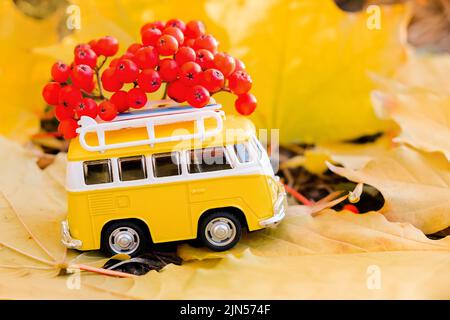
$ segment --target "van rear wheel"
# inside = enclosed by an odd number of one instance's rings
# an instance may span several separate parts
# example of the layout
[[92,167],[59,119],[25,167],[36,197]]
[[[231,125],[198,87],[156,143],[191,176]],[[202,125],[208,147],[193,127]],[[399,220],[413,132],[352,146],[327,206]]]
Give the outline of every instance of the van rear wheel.
[[140,224],[133,221],[117,221],[108,225],[103,232],[102,237],[102,250],[106,255],[125,254],[133,257],[143,253],[147,247],[148,241],[148,236],[146,231]]
[[231,213],[219,211],[211,214],[201,221],[199,228],[199,235],[198,237],[202,244],[212,250],[217,251],[224,251],[232,248],[239,242],[242,232],[242,227],[238,218]]

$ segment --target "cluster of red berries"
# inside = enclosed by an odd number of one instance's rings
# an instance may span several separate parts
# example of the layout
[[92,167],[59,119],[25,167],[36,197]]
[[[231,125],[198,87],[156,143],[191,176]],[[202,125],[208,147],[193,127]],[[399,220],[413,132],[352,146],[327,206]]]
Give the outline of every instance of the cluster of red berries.
[[[69,65],[62,62],[56,62],[51,69],[52,81],[43,88],[44,100],[49,104],[55,106],[55,116],[60,122],[58,130],[67,140],[76,136],[77,121],[81,116],[98,117],[105,121],[112,121],[118,113],[126,112],[129,108],[138,109],[144,107],[147,102],[147,93],[158,91],[163,84],[167,85],[165,94],[180,104],[185,102],[200,109],[209,103],[211,95],[220,91],[231,92],[237,96],[235,103],[236,110],[243,115],[249,115],[255,110],[257,102],[255,97],[249,92],[252,86],[252,80],[241,61],[223,52],[218,52],[218,41],[211,35],[206,33],[204,24],[200,21],[191,21],[186,24],[177,18],[163,23],[159,21],[146,24],[140,30],[142,43],[135,43],[129,46],[124,54],[111,60],[104,71],[100,72],[108,57],[114,56],[118,52],[119,46],[117,39],[109,36],[91,41],[87,44],[80,44],[75,47],[73,64]],[[112,93],[109,98],[105,98],[104,91]]]

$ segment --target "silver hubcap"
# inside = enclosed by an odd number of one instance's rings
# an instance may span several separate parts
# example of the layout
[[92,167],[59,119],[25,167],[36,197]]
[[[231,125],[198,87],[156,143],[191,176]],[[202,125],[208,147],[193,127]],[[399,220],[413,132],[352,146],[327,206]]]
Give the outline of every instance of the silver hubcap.
[[236,236],[236,227],[234,223],[229,218],[220,217],[212,220],[208,223],[205,229],[205,235],[207,240],[211,243],[217,246],[226,246],[234,240]]
[[121,253],[130,254],[134,252],[138,248],[140,241],[138,233],[134,229],[127,227],[121,227],[114,230],[111,234],[109,238],[109,244],[112,250],[117,253]]

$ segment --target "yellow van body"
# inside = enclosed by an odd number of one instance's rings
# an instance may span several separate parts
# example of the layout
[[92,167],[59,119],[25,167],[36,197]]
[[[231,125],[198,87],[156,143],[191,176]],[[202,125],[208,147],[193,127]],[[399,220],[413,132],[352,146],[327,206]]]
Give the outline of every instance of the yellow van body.
[[[93,250],[101,248],[101,236],[103,228],[111,221],[130,219],[136,219],[144,223],[148,228],[152,242],[157,243],[191,239],[197,238],[197,230],[200,218],[212,210],[220,208],[230,208],[241,215],[248,230],[253,231],[275,224],[284,217],[285,203],[284,189],[270,170],[267,154],[256,160],[252,167],[265,168],[248,174],[243,173],[235,174],[232,169],[220,176],[202,178],[201,174],[191,180],[190,174],[184,174],[176,181],[159,181],[153,178],[139,185],[123,185],[105,186],[101,188],[75,187],[69,182],[83,175],[79,164],[88,161],[134,156],[138,155],[148,157],[154,154],[199,148],[225,146],[237,143],[258,143],[255,138],[255,128],[251,121],[243,117],[231,117],[224,119],[222,132],[214,137],[184,141],[170,142],[108,150],[101,152],[86,151],[80,144],[79,138],[72,139],[68,153],[68,214],[67,221],[63,223],[63,241],[68,247],[83,250]],[[113,143],[136,139],[144,139],[147,133],[145,128],[127,128],[106,133],[106,141]],[[191,133],[195,132],[195,123],[186,122],[160,126],[155,129],[156,136],[167,136],[177,132],[185,131]],[[92,133],[86,136],[86,141],[94,146],[98,141],[96,134]],[[206,119],[205,124],[206,129],[214,124]],[[263,166],[260,161],[267,162]]]

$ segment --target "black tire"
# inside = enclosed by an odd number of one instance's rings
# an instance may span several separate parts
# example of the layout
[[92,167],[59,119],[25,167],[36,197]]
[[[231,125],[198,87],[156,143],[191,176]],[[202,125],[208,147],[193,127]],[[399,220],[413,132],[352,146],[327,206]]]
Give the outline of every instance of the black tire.
[[[200,221],[199,225],[198,234],[198,240],[205,246],[210,249],[214,251],[224,251],[232,248],[238,243],[241,238],[242,232],[242,225],[238,218],[234,214],[224,211],[217,211],[208,215]],[[211,226],[218,223],[223,223],[222,227],[226,229],[226,224],[229,228],[234,230],[233,234],[228,238],[224,240],[222,245],[214,241],[214,236],[208,229],[208,225],[212,222]]]
[[[101,249],[106,255],[111,256],[121,253],[127,254],[133,257],[137,256],[145,252],[151,240],[147,228],[143,227],[142,224],[132,221],[115,221],[106,226],[102,232]],[[118,243],[115,243],[120,237],[127,239],[132,238],[133,243],[130,245],[129,249],[118,250],[120,246]]]

